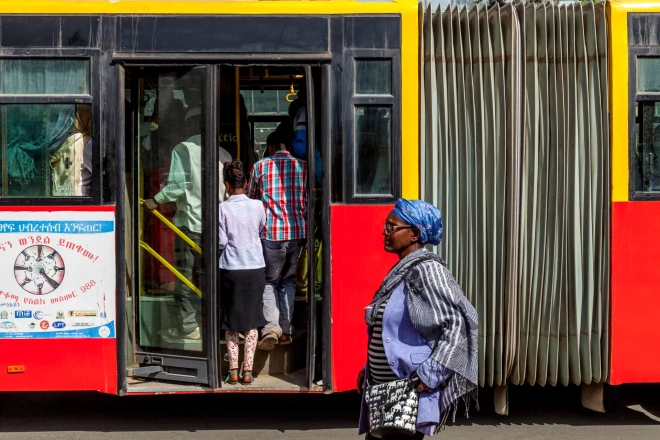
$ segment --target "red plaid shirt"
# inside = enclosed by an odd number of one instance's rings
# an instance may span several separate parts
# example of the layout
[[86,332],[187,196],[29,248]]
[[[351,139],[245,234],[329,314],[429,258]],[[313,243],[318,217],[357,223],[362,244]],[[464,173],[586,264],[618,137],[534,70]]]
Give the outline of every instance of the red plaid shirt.
[[272,156],[261,160],[254,164],[251,175],[248,192],[248,197],[262,200],[266,210],[266,224],[260,238],[272,241],[285,241],[302,239],[306,238],[306,225],[307,193],[306,189],[307,177],[307,162],[294,158],[287,150],[279,150]]

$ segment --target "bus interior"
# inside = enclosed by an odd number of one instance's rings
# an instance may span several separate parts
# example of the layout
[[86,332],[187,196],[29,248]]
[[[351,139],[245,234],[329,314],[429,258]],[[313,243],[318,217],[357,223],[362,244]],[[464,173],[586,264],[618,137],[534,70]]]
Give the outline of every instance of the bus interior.
[[[221,178],[218,168],[212,169],[226,153],[243,162],[246,173],[267,153],[266,139],[281,123],[285,128],[300,111],[306,112],[309,152],[319,160],[318,119],[314,117],[321,98],[319,65],[224,65],[195,66],[123,66],[123,115],[126,158],[125,217],[126,244],[127,360],[128,393],[210,389],[246,391],[248,387],[222,383],[229,367],[224,333],[218,326],[220,303],[218,291],[217,205],[225,198],[214,181]],[[323,223],[320,218],[321,178],[308,167],[307,242],[302,251],[298,266],[293,323],[295,330],[290,345],[276,345],[272,351],[257,350],[253,368],[255,379],[249,390],[298,391],[321,389],[321,315],[321,230]],[[163,203],[150,212],[143,202],[153,198],[166,184],[171,170],[174,146],[193,137],[201,136],[201,169],[190,168],[190,173],[201,173],[201,211],[192,215],[201,218],[201,233],[191,234],[191,225],[184,225],[174,217],[179,207],[174,203]],[[200,331],[199,338],[183,338],[168,330],[178,326],[191,306]],[[191,248],[183,254],[176,240]],[[241,338],[240,361],[243,357],[243,342]],[[185,239],[196,234],[197,240]]]

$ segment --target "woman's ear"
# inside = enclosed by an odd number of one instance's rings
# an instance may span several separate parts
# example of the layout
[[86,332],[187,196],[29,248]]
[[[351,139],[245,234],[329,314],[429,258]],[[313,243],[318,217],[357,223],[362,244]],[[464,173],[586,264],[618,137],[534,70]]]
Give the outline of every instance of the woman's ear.
[[420,238],[421,234],[419,230],[419,229],[413,227],[412,229],[411,227],[412,235],[412,243],[416,243],[420,241]]

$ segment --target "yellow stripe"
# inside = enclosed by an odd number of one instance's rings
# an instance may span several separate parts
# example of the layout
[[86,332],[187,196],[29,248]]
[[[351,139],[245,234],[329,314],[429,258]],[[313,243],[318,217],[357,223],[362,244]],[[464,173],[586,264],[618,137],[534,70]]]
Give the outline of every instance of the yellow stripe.
[[154,257],[160,262],[178,278],[199,296],[202,297],[202,294],[200,290],[186,278],[174,267],[157,252],[147,244],[141,240],[139,245]]
[[401,77],[402,140],[402,197],[410,199],[418,199],[420,194],[419,183],[419,160],[418,101],[419,97],[418,56],[418,11],[416,2],[412,2],[401,12],[402,24]]
[[627,11],[623,10],[619,5],[610,3],[608,8],[609,28],[610,33],[609,40],[610,101],[611,129],[611,158],[612,202],[629,201],[629,163],[628,159],[629,149],[628,137],[629,131],[628,123],[629,105],[635,105],[629,102],[628,87],[629,83],[628,79],[629,69],[628,62]]
[[400,0],[377,2],[337,1],[215,1],[211,0],[185,1],[131,0],[25,0],[1,0],[0,5],[0,13],[68,14],[254,14],[260,14],[264,15],[275,14],[300,14],[399,13],[403,6],[407,8],[418,5],[416,0]]

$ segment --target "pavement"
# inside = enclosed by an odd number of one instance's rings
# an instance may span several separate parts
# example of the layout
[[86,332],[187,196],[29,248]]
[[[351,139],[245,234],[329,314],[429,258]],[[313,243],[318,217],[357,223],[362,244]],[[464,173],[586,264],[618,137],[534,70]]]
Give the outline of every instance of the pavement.
[[[353,392],[328,395],[282,395],[274,394],[192,395],[120,397],[89,393],[0,393],[0,440],[55,439],[80,440],[157,440],[243,440],[312,439],[316,440],[359,439],[356,428],[359,408],[359,396]],[[605,387],[606,413],[600,414],[583,409],[580,405],[580,389],[575,386],[541,387],[509,386],[510,411],[508,417],[494,414],[492,389],[480,389],[480,411],[472,413],[469,419],[458,416],[456,421],[439,434],[438,438],[457,440],[487,439],[492,440],[539,439],[660,440],[660,385],[629,385],[620,387]]]

